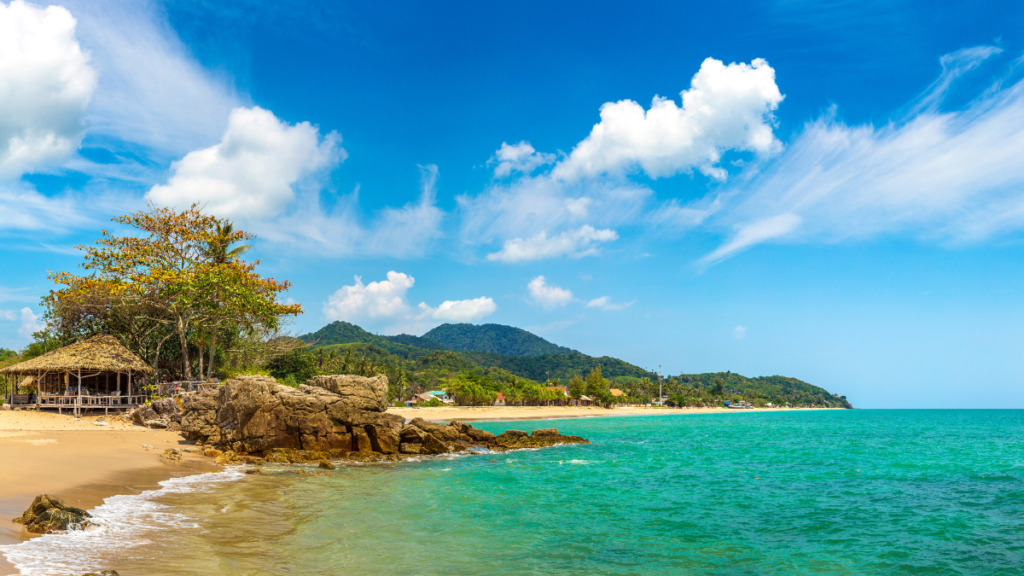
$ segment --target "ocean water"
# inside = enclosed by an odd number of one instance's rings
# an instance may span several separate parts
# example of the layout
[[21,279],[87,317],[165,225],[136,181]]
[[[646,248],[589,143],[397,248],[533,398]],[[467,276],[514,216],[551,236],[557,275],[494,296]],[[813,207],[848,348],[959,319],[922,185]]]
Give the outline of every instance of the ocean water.
[[159,492],[111,498],[95,514],[102,525],[91,534],[48,536],[1,550],[27,574],[80,574],[90,569],[115,568],[123,575],[364,575],[560,574],[869,575],[1024,575],[1024,411],[854,411],[722,414],[482,423],[478,426],[493,431],[552,427],[591,439],[593,444],[477,456],[437,458],[391,465],[342,466],[327,477],[302,477],[268,466],[266,475],[246,476],[233,471],[169,481]]

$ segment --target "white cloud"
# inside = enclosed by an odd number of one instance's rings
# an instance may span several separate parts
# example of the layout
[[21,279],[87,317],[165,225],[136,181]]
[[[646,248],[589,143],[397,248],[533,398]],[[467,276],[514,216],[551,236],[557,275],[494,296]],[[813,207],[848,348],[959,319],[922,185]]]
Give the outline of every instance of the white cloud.
[[977,241],[1024,228],[1024,100],[1024,81],[993,85],[959,111],[941,111],[952,82],[976,67],[980,60],[999,54],[997,50],[984,47],[960,51],[942,58],[943,74],[921,97],[907,106],[908,116],[883,126],[849,126],[836,119],[836,109],[804,127],[784,153],[748,182],[725,191],[726,204],[716,220],[721,224],[739,224],[737,234],[702,260],[706,263],[720,260],[750,246],[771,239],[835,242],[884,234],[910,234],[925,240],[955,243]]
[[41,330],[46,326],[38,320],[39,318],[29,307],[25,307],[20,310],[4,310],[0,309],[0,319],[15,322],[20,322],[17,330],[18,336],[21,340],[26,341],[31,340],[32,334]]
[[603,296],[590,300],[586,305],[587,308],[596,308],[607,311],[617,311],[622,310],[631,306],[637,301],[635,300],[622,303],[616,303],[612,302],[611,298],[607,296]]
[[745,326],[736,326],[733,331],[734,339],[738,340],[742,340],[746,337],[747,327]]
[[[657,225],[674,226],[678,223],[691,227],[704,221],[716,208],[713,202],[683,207],[673,200],[651,213],[654,193],[646,186],[629,181],[625,176],[639,169],[654,179],[697,169],[721,181],[727,173],[718,163],[724,151],[751,151],[763,160],[782,149],[773,132],[773,113],[783,98],[774,80],[774,71],[764,60],[726,65],[709,57],[693,77],[689,89],[682,92],[682,105],[656,96],[649,111],[632,101],[608,102],[601,107],[601,120],[587,137],[549,171],[530,175],[557,157],[537,152],[526,141],[513,146],[505,142],[490,162],[497,163],[496,176],[514,176],[508,181],[496,183],[478,195],[457,197],[462,241],[468,246],[499,243],[503,248],[487,257],[492,260],[511,261],[562,256],[574,253],[571,243],[583,224],[596,228],[613,228],[646,220]],[[581,250],[590,254],[591,245]]]
[[76,22],[69,11],[60,6],[38,7],[19,0],[14,0],[10,5],[0,4],[0,177],[16,178],[27,172],[62,160],[77,149],[84,133],[83,118],[96,86],[96,73],[89,62],[89,56],[81,47],[75,35]]
[[722,260],[753,245],[788,234],[797,228],[801,222],[801,217],[790,212],[756,221],[742,226],[731,240],[701,259],[702,264],[712,264]]
[[406,299],[406,292],[415,284],[415,279],[403,273],[392,271],[387,273],[387,280],[374,282],[364,286],[360,276],[356,276],[354,285],[342,287],[329,297],[324,306],[324,314],[330,320],[356,322],[363,319],[390,318],[409,313],[410,307]]
[[89,51],[100,73],[96,94],[87,118],[90,132],[112,136],[127,142],[143,144],[169,159],[215,143],[224,131],[231,110],[247,103],[236,94],[230,78],[209,71],[199,63],[166,19],[166,10],[160,2],[149,0],[114,0],[102,2],[91,0],[62,0],[79,21],[78,36]]
[[473,322],[481,319],[495,312],[498,307],[490,297],[480,297],[480,298],[456,301],[445,301],[435,309],[428,306],[424,303],[420,303],[420,310],[427,314],[430,318],[444,322]]
[[554,154],[538,153],[528,142],[523,141],[513,146],[503,142],[500,148],[490,160],[488,164],[497,164],[493,174],[498,178],[504,178],[515,172],[528,175],[541,166],[555,162],[556,158]]
[[773,113],[783,98],[775,82],[775,72],[764,59],[754,59],[751,64],[735,63],[727,65],[708,57],[692,79],[690,88],[681,93],[682,107],[671,100],[655,96],[649,111],[629,99],[601,106],[601,122],[594,126],[589,136],[577,145],[569,156],[554,168],[553,173],[558,178],[571,180],[605,174],[622,174],[637,166],[653,178],[670,176],[696,168],[719,181],[726,178],[725,170],[716,166],[725,150],[751,151],[761,155],[771,154],[782,147],[773,134]]
[[587,224],[577,229],[563,232],[557,236],[550,237],[543,231],[528,239],[516,238],[506,241],[500,251],[488,255],[486,259],[509,263],[565,256],[576,258],[598,254],[600,250],[598,243],[616,240],[619,235],[612,229],[596,229]]
[[545,309],[550,310],[560,306],[563,306],[573,301],[573,295],[571,291],[557,286],[547,284],[544,276],[539,276],[528,282],[528,289],[531,299]]
[[325,316],[330,320],[337,320],[355,323],[367,323],[371,326],[384,326],[385,332],[392,333],[404,332],[421,333],[443,322],[474,322],[492,314],[498,309],[496,303],[489,297],[461,300],[447,300],[435,308],[422,302],[415,308],[408,303],[407,292],[415,285],[415,279],[407,274],[389,271],[385,280],[364,284],[359,276],[355,276],[355,283],[350,286],[344,286],[329,297],[323,308]]
[[194,151],[172,164],[172,175],[167,184],[154,186],[147,195],[147,199],[163,205],[184,207],[194,202],[205,203],[209,212],[225,217],[272,217],[280,214],[295,197],[294,185],[302,179],[333,166],[347,155],[340,145],[340,137],[334,131],[321,140],[318,129],[307,122],[290,125],[277,119],[271,112],[258,107],[234,109],[230,114],[227,128],[220,143],[208,148]]

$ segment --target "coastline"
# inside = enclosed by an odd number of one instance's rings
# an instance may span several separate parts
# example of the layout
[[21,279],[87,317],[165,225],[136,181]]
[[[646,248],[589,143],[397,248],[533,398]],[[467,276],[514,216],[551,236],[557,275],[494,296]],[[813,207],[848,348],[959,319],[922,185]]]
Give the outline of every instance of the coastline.
[[[209,460],[189,453],[180,464],[159,457],[165,448],[190,446],[178,433],[148,429],[109,419],[109,426],[94,426],[97,416],[85,417],[76,422],[72,416],[30,411],[1,411],[0,416],[0,461],[6,464],[0,468],[0,545],[16,544],[37,537],[10,520],[21,515],[37,495],[47,493],[60,497],[70,505],[88,510],[100,505],[109,497],[125,494],[136,494],[159,487],[158,483],[172,478],[219,470]],[[0,553],[0,575],[18,574],[17,570]],[[153,446],[151,451],[142,445]]]
[[402,408],[390,407],[386,412],[410,419],[419,417],[429,421],[443,421],[458,420],[467,422],[480,421],[505,421],[637,416],[667,415],[714,414],[735,414],[785,411],[796,412],[827,410],[844,410],[840,408],[762,408],[738,410],[721,407],[705,408],[673,408],[633,407],[607,409],[598,407],[544,406],[535,407],[527,406],[504,407],[486,406],[481,407],[469,406],[446,406],[442,407],[422,408],[414,407]]

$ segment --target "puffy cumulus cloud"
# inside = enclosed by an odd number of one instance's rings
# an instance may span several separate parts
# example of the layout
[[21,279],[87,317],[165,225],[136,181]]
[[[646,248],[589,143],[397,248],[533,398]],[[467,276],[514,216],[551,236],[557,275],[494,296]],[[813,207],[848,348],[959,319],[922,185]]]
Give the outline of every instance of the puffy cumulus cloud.
[[481,297],[479,298],[456,301],[445,301],[436,308],[432,308],[421,302],[419,309],[432,319],[444,322],[474,322],[492,314],[498,309],[495,303],[490,297]]
[[352,322],[364,319],[387,318],[407,314],[410,308],[406,299],[406,293],[414,284],[414,278],[403,273],[391,271],[387,275],[387,280],[375,282],[365,285],[360,277],[356,275],[354,285],[342,287],[329,297],[324,306],[324,314],[329,320],[348,321]]
[[194,202],[204,203],[209,211],[220,216],[265,218],[275,216],[282,212],[295,197],[294,185],[302,179],[334,165],[345,158],[346,153],[340,146],[340,136],[334,131],[321,140],[318,128],[307,122],[290,125],[277,119],[271,112],[258,107],[234,109],[230,114],[227,128],[220,143],[207,148],[191,152],[172,164],[172,174],[167,184],[154,186],[147,195],[147,199],[161,205],[186,206]]
[[[569,155],[558,161],[556,155],[540,153],[525,141],[515,145],[504,144],[490,161],[497,164],[494,176],[511,178],[495,183],[477,195],[457,197],[462,239],[467,246],[499,243],[503,248],[487,258],[505,262],[595,253],[593,243],[608,239],[584,239],[582,224],[598,230],[645,223],[664,228],[692,227],[704,222],[719,206],[713,201],[701,201],[685,206],[674,200],[658,203],[651,188],[629,180],[628,175],[639,170],[656,179],[697,169],[718,180],[724,180],[728,171],[718,164],[725,151],[747,151],[765,160],[783,148],[773,134],[774,112],[783,98],[775,81],[775,72],[764,60],[727,64],[708,58],[693,77],[689,88],[681,93],[681,104],[656,96],[649,111],[633,101],[608,102],[601,107],[600,121]],[[552,169],[534,174],[539,168],[554,162]],[[584,241],[582,250],[573,244]]]
[[738,340],[742,340],[745,338],[747,331],[747,327],[742,325],[734,327],[733,333],[734,339]]
[[637,300],[621,303],[614,303],[611,298],[607,296],[600,297],[590,300],[586,305],[587,308],[595,308],[607,311],[618,311],[632,306]]
[[571,291],[557,286],[547,284],[546,280],[544,276],[539,276],[528,282],[528,291],[531,299],[543,308],[549,310],[565,305],[573,301],[573,295]]
[[421,333],[443,322],[474,322],[492,314],[498,309],[496,303],[489,297],[461,300],[447,300],[435,308],[422,302],[415,308],[408,303],[407,292],[415,285],[415,278],[406,274],[390,270],[385,280],[364,284],[359,276],[355,276],[355,283],[350,286],[344,286],[328,297],[323,307],[324,314],[329,319],[356,323],[365,322],[375,327],[382,326],[385,331],[391,333],[405,332]]
[[43,329],[46,326],[40,321],[38,316],[28,307],[25,307],[20,310],[4,310],[0,309],[0,318],[7,321],[19,323],[17,330],[18,336],[21,340],[26,341],[31,340],[32,334]]
[[907,105],[908,115],[883,126],[851,126],[837,120],[835,109],[803,127],[784,152],[750,180],[723,192],[724,204],[714,223],[735,227],[735,233],[701,262],[715,262],[764,241],[837,242],[886,234],[910,234],[926,241],[945,243],[975,242],[1024,229],[1024,100],[1024,80],[1009,81],[1013,74],[993,85],[960,110],[942,111],[946,94],[981,61],[999,54],[998,50],[980,46],[942,57],[943,73],[923,95]]
[[75,36],[76,21],[68,10],[60,6],[38,7],[19,0],[14,0],[8,6],[0,2],[0,177],[16,178],[27,172],[61,160],[77,149],[84,133],[83,118],[96,86],[97,75]]
[[500,148],[490,160],[488,164],[496,164],[494,175],[498,178],[503,178],[517,172],[528,175],[541,166],[554,163],[557,155],[537,152],[528,142],[523,141],[513,146],[503,142]]
[[528,239],[516,238],[506,241],[500,251],[488,255],[486,259],[506,263],[526,261],[565,256],[576,258],[598,254],[600,250],[598,243],[616,240],[619,235],[612,229],[595,229],[587,224],[575,230],[569,230],[549,238],[545,230]]
[[577,145],[568,157],[554,168],[553,174],[562,180],[596,176],[607,173],[618,174],[637,167],[653,178],[669,176],[696,168],[716,179],[726,179],[726,170],[716,166],[725,150],[751,151],[761,155],[771,154],[781,147],[773,132],[775,110],[783,98],[775,82],[775,72],[764,59],[754,59],[751,64],[739,63],[726,64],[708,57],[692,79],[690,88],[682,92],[682,107],[668,99],[656,96],[649,110],[630,100],[603,104],[600,113],[601,121],[594,126],[589,136]]

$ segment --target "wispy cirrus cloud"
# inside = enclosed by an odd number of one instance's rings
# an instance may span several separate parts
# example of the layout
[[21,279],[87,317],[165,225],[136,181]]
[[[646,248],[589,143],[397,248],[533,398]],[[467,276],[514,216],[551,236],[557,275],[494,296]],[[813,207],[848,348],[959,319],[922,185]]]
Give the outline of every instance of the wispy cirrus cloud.
[[715,219],[717,224],[736,227],[734,235],[700,262],[714,263],[765,241],[812,241],[837,242],[886,234],[909,234],[931,242],[975,242],[1024,228],[1024,95],[1024,80],[1007,81],[1020,74],[1011,68],[1009,76],[992,85],[960,110],[943,111],[944,98],[955,81],[1001,51],[981,46],[942,57],[943,73],[923,95],[907,105],[908,115],[883,126],[850,126],[837,119],[835,110],[803,127],[784,152],[748,181],[724,192],[725,203]]

